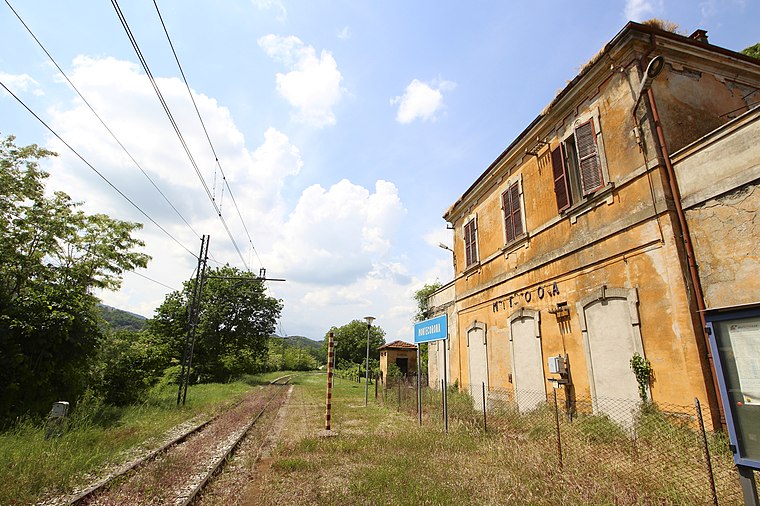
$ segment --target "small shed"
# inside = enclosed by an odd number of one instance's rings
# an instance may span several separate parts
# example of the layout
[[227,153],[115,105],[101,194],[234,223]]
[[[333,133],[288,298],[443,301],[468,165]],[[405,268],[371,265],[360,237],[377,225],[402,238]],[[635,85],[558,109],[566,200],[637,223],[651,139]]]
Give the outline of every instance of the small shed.
[[385,383],[388,373],[388,368],[389,364],[395,364],[404,375],[415,374],[417,371],[417,345],[398,340],[384,345],[379,348],[380,354],[380,365],[382,381]]

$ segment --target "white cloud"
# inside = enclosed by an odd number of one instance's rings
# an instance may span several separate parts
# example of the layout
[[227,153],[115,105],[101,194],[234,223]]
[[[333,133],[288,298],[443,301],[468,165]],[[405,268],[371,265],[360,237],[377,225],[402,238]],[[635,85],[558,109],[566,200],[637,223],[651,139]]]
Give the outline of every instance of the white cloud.
[[629,20],[640,21],[653,17],[656,17],[662,14],[664,8],[663,4],[663,0],[626,0],[624,12],[625,17]]
[[0,82],[4,83],[11,91],[18,95],[24,92],[31,91],[34,95],[39,96],[44,95],[44,91],[40,87],[39,83],[26,73],[17,75],[5,73],[0,73]]
[[261,10],[273,10],[277,12],[276,19],[280,22],[284,22],[287,18],[287,10],[285,6],[281,0],[251,0],[254,6]]
[[718,12],[719,8],[717,4],[717,0],[707,0],[699,3],[702,17],[702,21],[715,16]]
[[338,32],[337,37],[342,40],[347,40],[351,38],[351,34],[350,30],[348,26],[345,26],[343,29]]
[[448,81],[441,81],[430,83],[425,83],[415,79],[406,87],[403,96],[396,96],[389,101],[391,105],[399,104],[396,116],[396,120],[400,123],[407,124],[417,119],[425,121],[436,119],[436,113],[444,108],[443,97],[443,91],[449,91],[455,88],[456,84]]
[[313,47],[304,45],[302,41],[294,36],[282,37],[271,34],[258,38],[258,44],[271,58],[282,63],[291,70],[287,73],[276,73],[277,92],[297,110],[295,117],[297,121],[317,127],[335,124],[336,120],[333,111],[343,95],[341,87],[342,76],[331,53],[323,49],[318,57]]
[[345,284],[369,275],[373,268],[373,264],[383,258],[390,250],[393,235],[400,221],[406,212],[398,196],[398,190],[394,184],[384,181],[377,181],[374,193],[345,179],[326,189],[319,185],[314,185],[304,190],[298,203],[284,224],[277,242],[272,262],[281,272],[288,272],[293,279],[300,282],[324,285]]
[[[318,338],[332,325],[341,325],[371,312],[382,319],[382,325],[394,339],[405,336],[413,310],[408,290],[417,281],[406,272],[405,262],[393,257],[395,234],[406,212],[395,183],[380,180],[368,189],[344,179],[330,186],[313,185],[306,188],[292,207],[283,193],[296,181],[305,163],[299,150],[283,132],[269,127],[250,149],[228,110],[213,98],[194,91],[195,98],[259,254],[270,276],[287,278],[287,283],[270,283],[274,295],[285,300],[282,330]],[[148,82],[135,64],[111,58],[77,57],[69,74],[79,89],[199,234],[212,234],[210,252],[216,261],[242,265],[232,247]],[[195,254],[200,241],[159,196],[77,97],[51,109],[51,125],[79,152]],[[49,188],[66,191],[76,200],[84,200],[86,212],[105,212],[113,217],[146,223],[139,235],[146,243],[145,252],[154,257],[147,270],[140,272],[175,288],[191,276],[196,260],[164,235],[111,190],[61,144],[52,140],[48,146],[62,155],[45,163],[51,174]],[[214,161],[181,79],[157,77],[157,82],[175,116],[209,186],[214,187]],[[135,275],[126,273],[122,291],[100,293],[105,303],[150,316],[168,290]],[[226,190],[222,196],[218,174],[215,196],[237,242],[248,256],[246,237]],[[255,271],[259,264],[255,258],[250,263]]]

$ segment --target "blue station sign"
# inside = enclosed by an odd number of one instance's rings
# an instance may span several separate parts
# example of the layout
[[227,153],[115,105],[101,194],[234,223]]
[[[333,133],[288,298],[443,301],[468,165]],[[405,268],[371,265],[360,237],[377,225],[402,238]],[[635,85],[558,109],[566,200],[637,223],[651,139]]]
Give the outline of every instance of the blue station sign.
[[414,341],[416,344],[421,343],[447,339],[448,335],[447,326],[447,315],[446,314],[415,324],[414,329]]

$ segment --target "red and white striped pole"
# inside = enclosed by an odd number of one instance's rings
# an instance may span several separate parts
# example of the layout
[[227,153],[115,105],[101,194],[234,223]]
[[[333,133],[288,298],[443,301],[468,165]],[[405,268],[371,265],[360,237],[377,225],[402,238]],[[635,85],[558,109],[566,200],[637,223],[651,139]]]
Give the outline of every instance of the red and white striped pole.
[[334,345],[334,336],[333,332],[329,332],[328,345],[327,370],[327,380],[326,401],[325,430],[330,432],[331,426],[331,401],[332,391],[333,369]]

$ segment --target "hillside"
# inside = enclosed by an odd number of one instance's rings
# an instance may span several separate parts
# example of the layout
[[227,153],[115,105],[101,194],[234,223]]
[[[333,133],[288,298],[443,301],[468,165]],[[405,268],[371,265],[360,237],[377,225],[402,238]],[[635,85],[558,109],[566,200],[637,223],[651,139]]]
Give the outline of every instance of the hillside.
[[323,341],[316,341],[304,336],[288,336],[284,337],[273,335],[272,339],[280,340],[285,346],[289,347],[302,349],[316,358],[319,363],[324,363],[326,360],[326,355],[323,346]]
[[100,304],[98,307],[102,318],[106,321],[110,329],[115,331],[122,330],[129,330],[138,331],[144,328],[147,318],[143,316],[106,305]]

